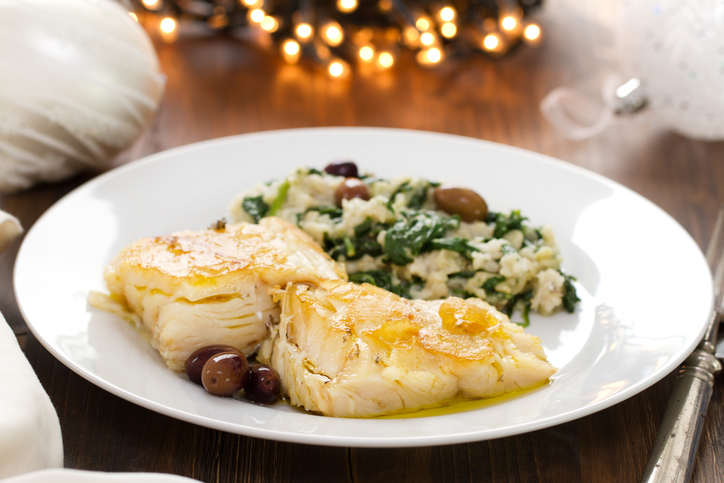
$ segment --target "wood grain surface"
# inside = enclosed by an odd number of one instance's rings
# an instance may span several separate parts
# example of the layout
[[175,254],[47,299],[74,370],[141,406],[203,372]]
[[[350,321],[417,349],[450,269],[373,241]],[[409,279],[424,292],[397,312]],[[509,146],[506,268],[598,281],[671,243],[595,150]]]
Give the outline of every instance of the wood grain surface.
[[[285,66],[272,51],[230,38],[183,36],[175,44],[156,44],[167,82],[163,104],[148,131],[116,161],[119,165],[158,151],[198,141],[249,132],[315,126],[380,126],[450,133],[502,143],[549,155],[602,174],[640,193],[674,217],[703,248],[707,243],[719,206],[724,204],[724,143],[692,140],[667,131],[648,113],[620,122],[598,136],[584,141],[565,140],[542,118],[539,108],[540,99],[557,86],[571,86],[596,94],[604,78],[616,70],[614,40],[618,2],[552,0],[545,3],[539,19],[545,30],[546,40],[538,49],[522,48],[509,57],[495,61],[482,57],[468,58],[431,71],[416,67],[411,56],[402,58],[392,71],[373,75],[360,74],[345,82],[333,81],[307,65]],[[378,481],[453,482],[477,481],[544,482],[639,482],[673,384],[674,374],[616,406],[566,424],[513,437],[460,445],[397,449],[357,449],[320,447],[261,440],[207,429],[166,417],[122,400],[89,383],[62,365],[29,333],[16,304],[12,287],[13,264],[21,239],[0,255],[0,309],[24,346],[26,354],[58,411],[65,441],[65,467],[96,470],[165,472],[188,476],[204,482],[305,481],[374,482]],[[724,482],[724,413],[721,375],[708,411],[694,471],[694,482]],[[27,230],[59,198],[97,173],[87,173],[62,184],[40,186],[20,194],[0,196],[0,208],[17,216]]]

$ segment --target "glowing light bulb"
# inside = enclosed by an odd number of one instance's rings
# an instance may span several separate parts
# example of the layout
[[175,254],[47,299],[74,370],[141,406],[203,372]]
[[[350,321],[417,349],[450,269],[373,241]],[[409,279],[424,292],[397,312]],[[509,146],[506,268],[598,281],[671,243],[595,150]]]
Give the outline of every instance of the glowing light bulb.
[[336,3],[337,9],[341,12],[346,13],[350,13],[356,10],[358,6],[357,0],[337,0],[337,5]]
[[382,12],[386,13],[391,11],[393,7],[393,4],[391,0],[379,0],[378,5],[378,9]]
[[504,30],[511,31],[515,30],[518,24],[517,20],[514,17],[510,16],[505,16],[501,21],[501,25]]
[[147,8],[151,10],[159,10],[162,6],[162,0],[142,0],[143,5]]
[[444,37],[449,39],[454,37],[457,33],[457,28],[455,24],[451,22],[445,22],[440,28],[441,33]]
[[339,77],[342,73],[344,68],[343,67],[340,62],[332,62],[329,67],[329,73],[334,77]]
[[295,30],[295,34],[298,39],[303,42],[308,41],[312,37],[313,33],[313,29],[311,25],[307,23],[301,23],[297,25]]
[[394,64],[394,58],[391,53],[387,52],[381,52],[377,59],[377,65],[381,68],[386,69],[390,67]]
[[295,63],[299,60],[301,52],[301,48],[299,43],[295,40],[291,39],[286,39],[281,45],[282,56],[289,63]]
[[430,67],[437,64],[442,60],[443,56],[442,52],[438,47],[434,47],[429,49],[419,51],[417,55],[417,61],[421,66]]
[[437,63],[441,61],[442,59],[442,52],[437,48],[432,48],[427,51],[426,56],[428,61],[432,63]]
[[166,17],[160,22],[159,27],[162,33],[170,34],[171,33],[176,29],[176,21],[170,17]]
[[160,36],[161,40],[166,43],[171,43],[175,41],[178,37],[178,31],[177,24],[176,20],[170,17],[164,17],[158,25],[158,29]]
[[348,77],[350,73],[350,69],[348,65],[344,61],[340,60],[335,60],[329,63],[327,71],[332,78],[341,79]]
[[451,7],[447,6],[447,7],[442,8],[439,13],[439,15],[440,19],[446,22],[450,22],[451,21],[455,18],[456,14],[455,10]]
[[323,37],[326,43],[333,47],[340,45],[344,39],[344,35],[343,31],[341,27],[338,23],[334,22],[330,22],[323,27]]
[[266,16],[261,20],[260,25],[262,29],[268,32],[274,32],[278,29],[279,25],[278,21],[274,17],[270,16]]
[[403,39],[403,43],[409,47],[413,48],[417,47],[418,43],[420,39],[420,34],[417,28],[410,26],[404,30],[402,35]]
[[254,23],[259,23],[265,18],[266,14],[264,10],[260,9],[256,8],[258,9],[253,9],[249,11],[248,16],[249,20]]
[[428,32],[424,32],[420,37],[420,41],[423,45],[430,46],[434,44],[435,42],[435,37],[432,33]]
[[493,51],[497,49],[500,45],[500,41],[499,37],[495,34],[488,34],[483,41],[483,46],[486,50]]
[[139,20],[137,15],[133,12],[129,12],[129,14],[134,21],[138,22]]
[[373,48],[369,46],[364,46],[359,49],[359,56],[362,61],[366,62],[370,62],[374,57],[375,52]]
[[431,28],[431,24],[430,20],[425,17],[421,17],[417,19],[415,26],[416,26],[418,30],[422,31],[426,31],[430,29]]
[[283,44],[283,49],[286,54],[291,55],[295,55],[299,53],[300,51],[300,46],[298,42],[294,40],[290,39],[287,39]]
[[240,3],[249,8],[256,7],[260,7],[263,2],[263,0],[240,0]]
[[540,39],[541,31],[539,26],[535,24],[529,24],[524,30],[524,38],[529,41],[534,41]]

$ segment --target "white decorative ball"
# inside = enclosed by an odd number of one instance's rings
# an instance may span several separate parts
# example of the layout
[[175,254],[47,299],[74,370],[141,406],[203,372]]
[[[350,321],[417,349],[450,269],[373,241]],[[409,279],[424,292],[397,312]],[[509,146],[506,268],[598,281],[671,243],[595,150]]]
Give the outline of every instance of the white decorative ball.
[[662,122],[673,130],[690,137],[707,140],[724,139],[724,4],[719,0],[629,0],[623,9],[618,48],[623,70],[628,77],[639,77],[645,87],[649,107]]
[[101,168],[109,166],[114,156],[133,142],[150,122],[159,104],[164,84],[156,52],[146,33],[122,6],[110,0],[0,0],[0,191],[11,192],[27,188],[39,182],[59,181],[87,168]]

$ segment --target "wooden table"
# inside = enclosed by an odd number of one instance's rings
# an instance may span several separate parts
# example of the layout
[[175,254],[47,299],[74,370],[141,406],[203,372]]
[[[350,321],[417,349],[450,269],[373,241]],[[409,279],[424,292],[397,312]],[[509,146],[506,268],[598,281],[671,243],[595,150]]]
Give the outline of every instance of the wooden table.
[[[306,66],[287,66],[265,49],[223,38],[181,38],[176,44],[157,46],[168,81],[165,97],[151,128],[119,159],[122,163],[162,150],[210,138],[266,130],[315,126],[372,126],[406,128],[456,134],[498,142],[543,153],[602,174],[642,194],[675,218],[703,248],[707,243],[719,206],[724,204],[724,143],[697,142],[668,132],[646,117],[616,125],[589,141],[570,141],[560,137],[541,116],[538,105],[543,96],[557,86],[576,86],[593,93],[613,67],[610,58],[617,10],[594,0],[550,0],[540,14],[547,40],[539,49],[521,48],[511,57],[492,62],[479,56],[438,70],[422,70],[406,57],[391,72],[337,82]],[[514,437],[452,446],[398,449],[357,449],[318,447],[262,440],[220,432],[168,418],[120,399],[85,381],[51,356],[28,331],[13,297],[12,270],[20,239],[0,256],[0,310],[6,317],[58,411],[65,441],[65,467],[96,470],[169,472],[207,481],[580,481],[620,482],[640,480],[673,384],[673,374],[643,392],[611,408],[570,423]],[[694,472],[695,482],[724,481],[724,412],[720,377],[707,415]],[[18,216],[27,230],[54,201],[94,175],[86,174],[61,184],[42,186],[20,194],[0,196],[0,208]]]

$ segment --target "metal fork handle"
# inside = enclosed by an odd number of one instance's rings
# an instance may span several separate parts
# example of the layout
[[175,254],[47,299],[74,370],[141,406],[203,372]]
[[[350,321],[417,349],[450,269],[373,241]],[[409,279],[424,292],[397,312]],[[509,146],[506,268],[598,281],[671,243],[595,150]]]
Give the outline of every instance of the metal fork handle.
[[690,480],[697,449],[707,408],[712,394],[715,375],[723,368],[720,362],[713,354],[714,348],[710,342],[704,341],[685,361],[676,379],[674,388],[665,413],[642,481],[647,483],[660,482],[673,482],[684,483]]

